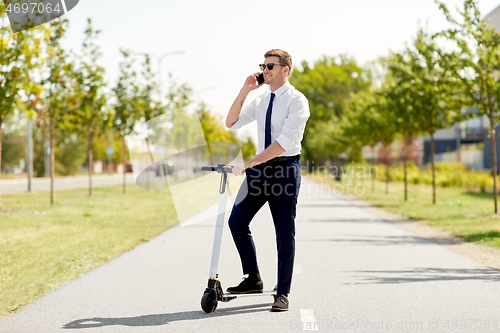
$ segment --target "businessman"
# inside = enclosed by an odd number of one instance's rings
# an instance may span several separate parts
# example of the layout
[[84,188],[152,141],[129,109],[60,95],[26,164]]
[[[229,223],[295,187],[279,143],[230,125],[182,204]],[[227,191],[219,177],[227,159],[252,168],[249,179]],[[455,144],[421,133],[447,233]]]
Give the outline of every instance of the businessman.
[[[228,288],[227,291],[233,293],[258,293],[263,291],[263,285],[258,268],[255,247],[249,226],[254,216],[267,201],[270,208],[275,228],[278,256],[277,292],[271,311],[287,311],[289,306],[288,296],[291,287],[295,250],[295,224],[296,208],[301,178],[300,171],[300,161],[301,143],[306,124],[310,114],[307,98],[288,82],[292,66],[291,56],[285,51],[273,48],[264,55],[264,63],[260,65],[262,72],[249,75],[230,109],[226,119],[227,128],[237,129],[256,120],[258,131],[257,155],[244,163],[235,165],[233,173],[238,176],[246,169],[246,179],[239,191],[229,219],[229,226],[242,263],[243,274],[248,276],[237,286]],[[248,103],[244,103],[249,93],[267,84],[270,88]],[[264,82],[260,84],[256,81],[259,75],[263,76]]]

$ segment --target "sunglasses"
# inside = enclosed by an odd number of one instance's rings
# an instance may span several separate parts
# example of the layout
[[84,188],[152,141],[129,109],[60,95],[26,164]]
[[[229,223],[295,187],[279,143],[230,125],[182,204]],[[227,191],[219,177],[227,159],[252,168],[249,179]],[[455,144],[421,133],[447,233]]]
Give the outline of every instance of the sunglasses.
[[259,66],[262,71],[267,67],[268,70],[273,70],[273,69],[275,65],[278,66],[284,66],[284,65],[277,63],[269,63],[267,64],[259,64]]

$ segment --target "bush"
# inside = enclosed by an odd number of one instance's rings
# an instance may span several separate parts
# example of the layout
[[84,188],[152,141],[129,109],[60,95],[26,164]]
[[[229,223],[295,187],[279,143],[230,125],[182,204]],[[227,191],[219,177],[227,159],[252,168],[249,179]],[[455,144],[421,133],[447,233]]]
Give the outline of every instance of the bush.
[[[484,192],[488,189],[493,189],[493,177],[488,173],[471,170],[467,170],[466,166],[458,162],[436,162],[436,186],[445,187],[454,187],[477,188]],[[407,172],[408,182],[414,184],[432,184],[432,170],[427,168],[422,170],[412,163],[407,164]],[[404,166],[396,166],[389,169],[389,180],[404,182]],[[382,164],[375,165],[378,171],[378,180],[386,181],[386,166]],[[361,167],[367,170],[370,166],[361,164],[351,165],[357,169]],[[369,177],[368,172],[366,177]]]

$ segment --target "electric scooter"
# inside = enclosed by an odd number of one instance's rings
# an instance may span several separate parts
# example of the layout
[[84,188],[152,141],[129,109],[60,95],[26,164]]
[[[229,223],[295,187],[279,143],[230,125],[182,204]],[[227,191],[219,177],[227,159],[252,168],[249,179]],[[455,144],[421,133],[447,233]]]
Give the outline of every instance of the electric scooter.
[[224,222],[226,202],[227,200],[228,186],[229,176],[232,172],[233,166],[222,164],[217,164],[217,166],[209,166],[201,167],[202,171],[216,172],[221,174],[219,190],[220,195],[218,207],[218,213],[216,223],[212,255],[208,284],[201,299],[201,307],[206,313],[210,313],[214,312],[219,301],[227,302],[240,297],[271,295],[276,295],[276,288],[271,292],[240,294],[224,293],[217,273]]

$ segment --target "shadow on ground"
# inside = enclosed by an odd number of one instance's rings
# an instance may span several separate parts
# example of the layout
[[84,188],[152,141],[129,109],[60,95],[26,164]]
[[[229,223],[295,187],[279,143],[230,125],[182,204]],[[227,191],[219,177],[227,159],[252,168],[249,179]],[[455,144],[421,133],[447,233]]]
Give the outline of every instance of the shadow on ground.
[[364,271],[346,272],[356,274],[352,277],[362,281],[353,283],[345,283],[348,284],[389,284],[410,283],[421,282],[448,281],[481,280],[487,282],[500,282],[500,271],[493,268],[454,269],[446,268],[415,268],[406,270]]
[[464,191],[463,194],[471,196],[477,198],[485,199],[489,199],[493,200],[493,193],[484,193],[469,191]]
[[500,244],[500,232],[493,230],[495,231],[490,231],[479,233],[471,234],[463,236],[463,239],[470,242],[479,242],[484,241],[495,242],[499,242]]
[[447,245],[454,245],[463,243],[463,240],[458,238],[446,237],[436,237],[426,238],[415,236],[363,236],[362,238],[357,235],[343,235],[347,238],[310,239],[303,239],[298,241],[321,242],[333,242],[344,245],[357,245],[361,246],[370,245],[380,246],[403,245],[428,245],[432,244]]
[[112,318],[104,318],[96,317],[76,320],[64,325],[63,329],[80,329],[101,327],[108,326],[115,326],[119,325],[124,326],[137,327],[158,326],[165,325],[171,322],[187,320],[207,319],[224,316],[241,314],[257,312],[270,311],[270,307],[272,303],[264,303],[260,304],[218,309],[213,313],[207,314],[201,310],[162,314],[145,315],[134,317]]

